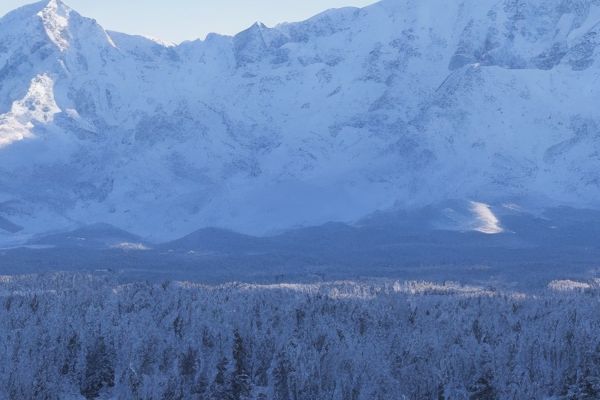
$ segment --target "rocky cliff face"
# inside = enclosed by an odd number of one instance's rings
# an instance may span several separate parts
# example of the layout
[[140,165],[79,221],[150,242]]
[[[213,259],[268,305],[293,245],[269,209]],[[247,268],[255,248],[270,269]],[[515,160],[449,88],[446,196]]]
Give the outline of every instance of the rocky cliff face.
[[51,0],[20,8],[0,19],[0,238],[3,242],[21,240],[35,234],[104,221],[155,240],[176,237],[204,226],[217,226],[258,234],[291,227],[333,221],[353,221],[378,210],[415,208],[455,200],[473,201],[472,213],[479,220],[494,220],[497,207],[540,209],[561,204],[584,208],[600,207],[600,145],[599,88],[600,0],[497,0],[426,1],[386,0],[364,9],[350,8],[328,11],[304,22],[270,27],[257,23],[234,37],[209,35],[206,40],[167,45],[144,38],[109,32],[57,0]]

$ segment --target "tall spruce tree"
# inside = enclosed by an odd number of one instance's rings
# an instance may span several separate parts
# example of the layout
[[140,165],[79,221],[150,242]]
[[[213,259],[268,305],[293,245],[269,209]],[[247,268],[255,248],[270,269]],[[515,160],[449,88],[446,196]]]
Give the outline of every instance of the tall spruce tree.
[[234,369],[232,379],[232,391],[233,399],[238,400],[246,399],[250,395],[251,387],[250,379],[247,366],[247,359],[248,357],[244,342],[237,328],[234,333],[233,353],[234,365]]

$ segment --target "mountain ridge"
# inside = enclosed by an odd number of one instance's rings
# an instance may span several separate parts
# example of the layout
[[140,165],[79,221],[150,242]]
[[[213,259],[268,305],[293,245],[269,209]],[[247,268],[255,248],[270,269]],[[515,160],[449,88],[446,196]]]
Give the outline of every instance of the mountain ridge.
[[437,0],[415,4],[404,0],[385,0],[370,6],[327,11],[303,22],[283,24],[270,28],[258,23],[235,36],[209,35],[206,39],[172,45],[107,30],[58,1],[40,2],[10,13],[0,20],[0,183],[0,217],[24,230],[0,233],[0,241],[19,241],[46,231],[67,230],[100,221],[154,240],[172,239],[210,225],[257,235],[332,221],[353,222],[379,210],[415,209],[452,200],[469,201],[494,209],[511,202],[534,211],[561,205],[596,209],[600,186],[600,139],[594,105],[600,96],[592,83],[598,76],[599,1],[462,1],[448,6]]

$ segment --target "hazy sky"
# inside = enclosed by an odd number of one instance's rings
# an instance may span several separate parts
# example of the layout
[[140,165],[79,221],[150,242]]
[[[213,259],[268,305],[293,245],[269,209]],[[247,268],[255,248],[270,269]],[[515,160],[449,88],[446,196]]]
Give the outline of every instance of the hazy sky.
[[[281,22],[302,20],[329,8],[349,6],[363,6],[374,3],[376,0],[173,0],[169,1],[161,0],[65,0],[66,3],[83,15],[94,18],[107,29],[135,34],[139,34],[176,42],[188,39],[204,38],[207,33],[212,32],[227,34],[234,34],[259,21],[271,26]],[[30,0],[0,0],[0,15],[20,6],[35,2]]]

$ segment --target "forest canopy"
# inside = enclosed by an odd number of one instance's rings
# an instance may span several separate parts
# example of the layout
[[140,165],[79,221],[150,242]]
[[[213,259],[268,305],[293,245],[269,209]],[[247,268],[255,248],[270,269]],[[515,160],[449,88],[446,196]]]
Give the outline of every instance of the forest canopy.
[[548,289],[534,293],[512,293],[448,283],[382,281],[263,285],[233,284],[210,286],[179,282],[117,284],[108,276],[54,274],[2,278],[0,285],[0,399],[34,399],[298,399],[478,399],[521,398],[592,399],[600,397],[600,314],[598,310],[600,291],[596,282],[553,282]]

